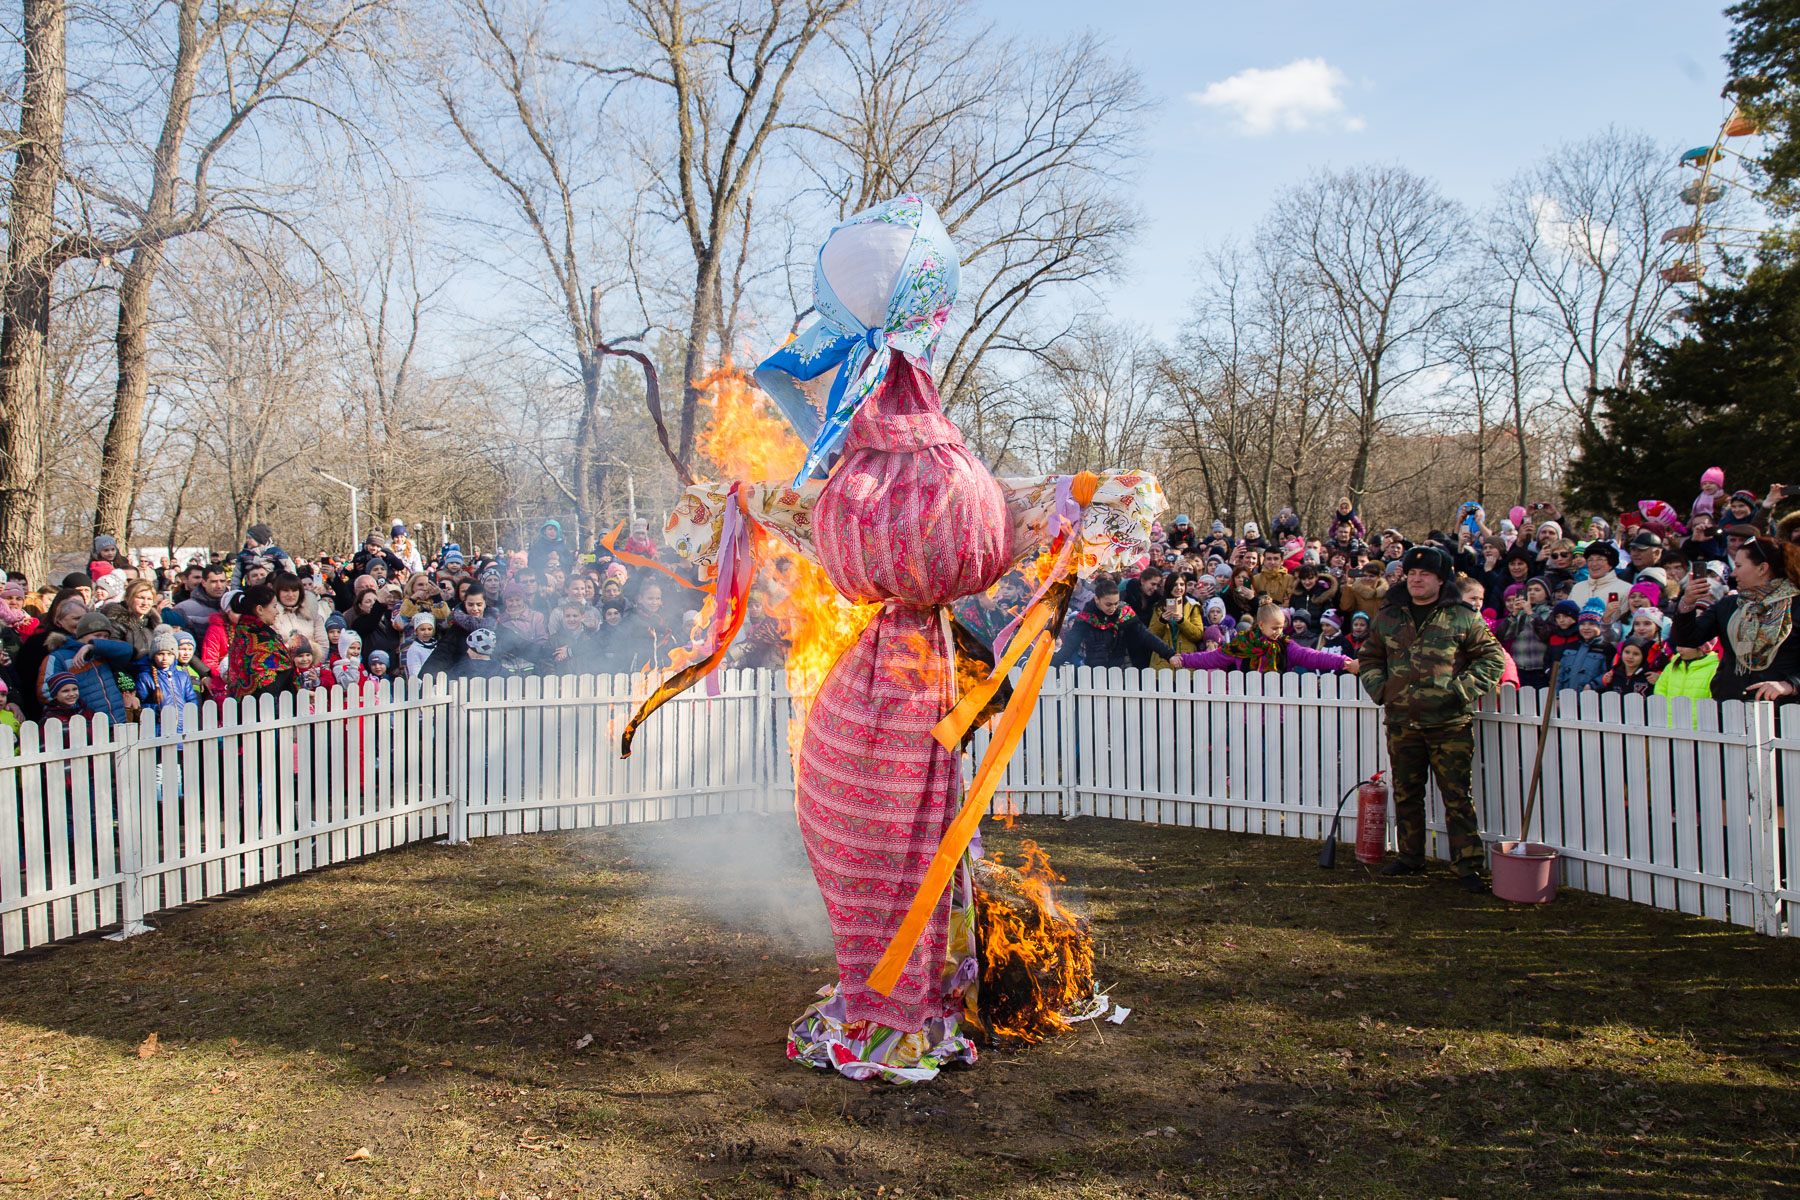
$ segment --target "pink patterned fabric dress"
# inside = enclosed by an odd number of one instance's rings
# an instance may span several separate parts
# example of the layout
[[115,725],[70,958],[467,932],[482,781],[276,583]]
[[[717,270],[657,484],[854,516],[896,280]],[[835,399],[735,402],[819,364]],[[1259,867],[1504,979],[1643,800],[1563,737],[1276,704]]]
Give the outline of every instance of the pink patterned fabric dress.
[[948,1058],[974,1059],[973,1045],[955,1035],[962,979],[953,966],[950,896],[944,897],[890,998],[870,990],[865,981],[897,929],[956,808],[961,757],[937,744],[930,731],[951,705],[950,671],[938,606],[992,587],[1011,562],[1011,524],[1002,490],[944,415],[928,374],[896,352],[886,381],[852,419],[841,458],[814,509],[815,545],[823,567],[842,594],[862,602],[886,602],[853,647],[832,667],[810,711],[797,763],[798,814],[802,835],[833,928],[840,978],[794,1027],[788,1054],[860,1077],[927,1078]]

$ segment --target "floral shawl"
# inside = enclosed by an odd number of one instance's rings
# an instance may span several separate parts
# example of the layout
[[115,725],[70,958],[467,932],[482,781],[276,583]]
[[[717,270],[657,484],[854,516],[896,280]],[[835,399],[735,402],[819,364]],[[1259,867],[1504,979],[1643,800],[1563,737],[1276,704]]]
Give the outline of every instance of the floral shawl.
[[242,615],[232,627],[229,638],[228,665],[225,681],[230,696],[240,698],[291,684],[294,668],[291,652],[272,628],[253,615]]
[[1245,661],[1245,671],[1260,673],[1282,671],[1288,637],[1284,634],[1272,640],[1254,626],[1248,630],[1238,633],[1220,648],[1226,655]]
[[1793,631],[1792,605],[1800,590],[1785,578],[1779,577],[1763,586],[1740,588],[1737,607],[1727,622],[1727,636],[1735,653],[1735,669],[1740,674],[1748,674],[1765,670],[1773,663],[1776,653]]

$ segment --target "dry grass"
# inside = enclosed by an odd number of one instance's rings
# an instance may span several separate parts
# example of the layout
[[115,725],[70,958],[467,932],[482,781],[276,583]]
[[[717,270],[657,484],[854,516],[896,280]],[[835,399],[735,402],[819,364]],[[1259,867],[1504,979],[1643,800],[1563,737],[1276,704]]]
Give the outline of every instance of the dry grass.
[[[757,888],[718,862],[685,877],[662,870],[688,852],[683,828],[658,827],[413,848],[165,919],[160,932],[122,944],[88,942],[0,966],[0,1196],[778,1196],[1774,1196],[1799,1184],[1800,945],[1576,894],[1532,910],[1454,892],[1444,878],[1378,884],[1347,859],[1329,875],[1313,867],[1314,844],[1108,823],[1035,821],[990,837],[990,847],[1030,834],[1048,847],[1095,921],[1104,977],[1132,1017],[910,1089],[853,1084],[784,1063],[783,1030],[832,963],[749,911]],[[801,904],[817,904],[799,858],[790,851],[777,867]],[[781,818],[736,818],[741,832],[786,828]],[[700,902],[704,893],[747,910],[728,918]]]

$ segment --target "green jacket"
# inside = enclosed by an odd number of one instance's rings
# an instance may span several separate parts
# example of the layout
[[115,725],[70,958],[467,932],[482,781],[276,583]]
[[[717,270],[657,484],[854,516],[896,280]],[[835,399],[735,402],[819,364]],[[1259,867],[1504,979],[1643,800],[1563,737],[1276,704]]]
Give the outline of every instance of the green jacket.
[[1720,664],[1719,656],[1715,653],[1709,653],[1690,662],[1677,657],[1663,665],[1652,694],[1673,698],[1684,697],[1699,700],[1711,699],[1711,682]]
[[[1447,584],[1443,597],[1416,620],[1412,605],[1403,599],[1383,604],[1359,653],[1359,677],[1366,692],[1385,709],[1388,724],[1427,729],[1467,725],[1479,698],[1497,688],[1505,665],[1502,649],[1483,618],[1471,607],[1455,598]],[[1392,594],[1405,597],[1403,584]]]

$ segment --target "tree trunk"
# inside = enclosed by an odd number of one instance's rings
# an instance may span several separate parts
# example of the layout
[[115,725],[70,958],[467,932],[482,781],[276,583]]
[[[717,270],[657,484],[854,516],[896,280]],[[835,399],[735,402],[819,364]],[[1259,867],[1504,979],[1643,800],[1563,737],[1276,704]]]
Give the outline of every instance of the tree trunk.
[[1485,403],[1477,388],[1476,399],[1477,439],[1476,448],[1476,501],[1485,511],[1487,500],[1486,486],[1487,458],[1487,428],[1485,422]]
[[149,303],[156,271],[163,257],[160,246],[147,246],[134,251],[121,276],[115,341],[117,373],[114,403],[102,447],[93,535],[107,534],[121,539],[127,536],[147,404]]
[[176,492],[167,538],[167,547],[171,568],[175,565],[177,548],[179,544],[179,528],[184,508],[185,494],[191,482],[200,451],[200,442],[196,438],[185,467],[181,483]]
[[[93,534],[127,537],[148,394],[147,343],[150,295],[164,257],[160,239],[133,251],[121,279],[116,341],[117,373],[114,407],[103,444]],[[190,115],[202,49],[198,25],[202,0],[182,0],[177,9],[177,59],[170,80],[170,92],[152,167],[150,192],[146,206],[146,227],[165,227],[174,215],[177,187],[177,173]]]
[[1362,514],[1366,523],[1369,519],[1364,511],[1367,488],[1367,478],[1381,390],[1381,381],[1378,364],[1371,364],[1368,381],[1361,392],[1356,451],[1353,460],[1347,489],[1355,511]]
[[715,284],[718,266],[716,251],[708,253],[697,269],[694,310],[690,322],[683,362],[682,396],[677,453],[683,464],[691,460],[696,439],[698,412],[702,393],[696,382],[706,374],[706,349],[709,336],[718,320],[714,310]]
[[0,564],[42,581],[48,566],[41,473],[43,424],[49,403],[47,375],[53,275],[54,201],[60,166],[66,98],[66,12],[64,0],[23,0],[24,74],[19,117],[19,135],[10,192],[7,282],[0,300]]
[[[581,530],[591,539],[600,530],[595,505],[596,448],[598,437],[598,411],[603,358],[596,354],[582,356],[583,416],[577,430],[574,468],[576,487],[577,518]],[[576,546],[577,557],[581,552],[581,546]]]
[[[1367,476],[1371,450],[1371,438],[1367,431],[1359,431],[1357,446],[1352,463],[1347,491],[1355,511],[1364,513],[1367,488]],[[1364,518],[1365,522],[1369,519],[1365,514]]]

